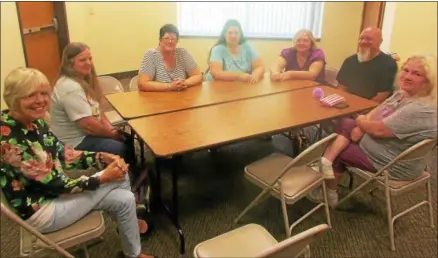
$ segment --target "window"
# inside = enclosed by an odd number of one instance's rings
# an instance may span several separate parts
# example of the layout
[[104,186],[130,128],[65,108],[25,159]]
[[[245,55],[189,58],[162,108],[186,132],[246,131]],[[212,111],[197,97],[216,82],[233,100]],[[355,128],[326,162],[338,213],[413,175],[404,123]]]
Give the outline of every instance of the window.
[[256,38],[291,38],[299,29],[307,29],[311,30],[316,38],[321,38],[321,31],[323,8],[323,2],[177,2],[178,27],[181,35],[190,36],[213,36],[217,37],[220,33],[223,26],[227,19],[236,19],[241,23],[245,36]]

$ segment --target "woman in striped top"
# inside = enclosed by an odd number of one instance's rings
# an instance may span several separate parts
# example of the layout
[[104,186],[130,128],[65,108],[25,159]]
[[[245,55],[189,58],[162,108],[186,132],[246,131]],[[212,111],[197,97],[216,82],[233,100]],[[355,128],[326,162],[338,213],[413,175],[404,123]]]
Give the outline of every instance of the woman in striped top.
[[160,28],[159,37],[159,46],[155,49],[147,51],[143,58],[139,71],[138,84],[139,91],[180,91],[192,86],[199,85],[202,83],[202,75],[199,68],[191,55],[183,48],[177,48],[176,46],[178,42],[179,34],[177,27],[171,24],[167,24]]

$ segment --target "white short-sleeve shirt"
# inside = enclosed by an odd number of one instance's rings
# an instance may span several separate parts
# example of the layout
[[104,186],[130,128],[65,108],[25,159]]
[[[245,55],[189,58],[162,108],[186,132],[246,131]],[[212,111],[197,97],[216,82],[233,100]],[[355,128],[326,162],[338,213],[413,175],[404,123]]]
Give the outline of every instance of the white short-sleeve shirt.
[[51,124],[51,129],[56,136],[65,144],[73,148],[82,142],[86,135],[80,127],[75,121],[85,117],[94,116],[100,120],[100,108],[99,103],[87,97],[85,91],[77,81],[67,77],[61,77],[56,83],[51,98],[52,105],[50,111],[52,126]]

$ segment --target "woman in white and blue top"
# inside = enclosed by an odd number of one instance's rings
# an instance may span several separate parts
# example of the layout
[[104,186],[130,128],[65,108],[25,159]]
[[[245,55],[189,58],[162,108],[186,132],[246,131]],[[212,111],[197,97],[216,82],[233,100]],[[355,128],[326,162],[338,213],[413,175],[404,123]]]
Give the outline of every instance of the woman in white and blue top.
[[206,79],[210,81],[212,80],[233,81],[241,81],[253,83],[260,81],[263,77],[264,71],[263,63],[252,46],[247,43],[240,24],[237,20],[228,20],[225,24],[217,44],[211,49],[209,57],[209,70]]
[[193,57],[183,48],[178,48],[176,47],[179,37],[179,33],[177,27],[171,24],[167,24],[160,28],[159,37],[159,46],[155,49],[148,50],[143,58],[139,71],[138,82],[138,88],[142,91],[178,91],[183,90],[190,86],[201,85],[202,81],[202,75]]

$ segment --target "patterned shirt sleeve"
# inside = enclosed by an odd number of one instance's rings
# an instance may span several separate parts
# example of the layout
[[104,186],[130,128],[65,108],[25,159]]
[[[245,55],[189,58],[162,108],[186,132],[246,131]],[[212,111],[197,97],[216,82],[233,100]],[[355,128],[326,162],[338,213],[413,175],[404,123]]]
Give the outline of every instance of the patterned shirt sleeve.
[[153,79],[155,78],[155,72],[156,68],[154,62],[154,50],[150,50],[146,52],[143,58],[139,71],[139,73],[143,73],[147,75],[149,77]]
[[187,51],[186,49],[182,49],[181,47],[180,51],[182,57],[184,68],[185,71],[188,76],[198,67],[195,60],[194,59]]
[[[35,131],[28,131],[16,125],[11,127],[6,124],[2,124],[2,131],[9,131],[8,135],[3,134],[0,142],[2,155],[2,172],[1,187],[14,184],[14,180],[21,179],[21,183],[39,185],[39,189],[47,194],[54,195],[81,192],[85,190],[95,190],[99,185],[99,179],[92,177],[88,178],[84,177],[72,180],[63,173],[63,167],[78,168],[86,168],[92,165],[96,164],[95,153],[84,153],[80,152],[67,155],[65,150],[65,146],[57,140],[55,136],[49,133],[47,126],[43,120],[37,120],[38,125]],[[14,195],[23,196],[17,191],[13,191]],[[21,187],[15,187],[24,191],[26,186]],[[64,167],[62,164],[60,159],[64,161]]]

